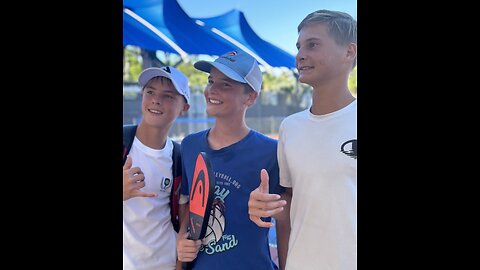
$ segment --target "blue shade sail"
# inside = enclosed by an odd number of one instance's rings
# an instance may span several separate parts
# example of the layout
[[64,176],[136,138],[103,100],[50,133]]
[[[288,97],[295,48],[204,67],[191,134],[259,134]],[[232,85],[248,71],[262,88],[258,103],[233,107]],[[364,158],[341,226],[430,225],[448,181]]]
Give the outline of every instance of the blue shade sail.
[[233,10],[222,15],[208,18],[190,18],[181,7],[176,0],[124,0],[124,8],[129,10],[159,31],[160,34],[147,27],[124,11],[123,22],[124,33],[123,38],[124,45],[133,45],[147,49],[180,54],[193,54],[222,55],[233,50],[242,50],[257,58],[260,64],[267,66],[295,68],[295,57],[285,51],[262,39],[255,33],[246,20],[244,15],[241,11]]

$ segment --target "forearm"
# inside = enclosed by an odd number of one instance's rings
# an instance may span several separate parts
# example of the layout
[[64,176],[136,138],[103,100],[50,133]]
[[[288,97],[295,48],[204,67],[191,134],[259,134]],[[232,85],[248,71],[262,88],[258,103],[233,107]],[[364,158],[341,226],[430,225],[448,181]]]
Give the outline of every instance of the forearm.
[[285,270],[286,262],[288,251],[289,238],[291,229],[290,222],[290,214],[291,192],[291,188],[287,188],[285,193],[281,194],[281,199],[287,200],[287,204],[284,206],[284,210],[274,216],[276,223],[277,245],[278,256],[279,262],[279,270]]
[[179,234],[184,234],[186,231],[187,233],[187,227],[189,216],[189,204],[187,203],[183,204],[180,204],[179,207],[179,221],[180,225]]

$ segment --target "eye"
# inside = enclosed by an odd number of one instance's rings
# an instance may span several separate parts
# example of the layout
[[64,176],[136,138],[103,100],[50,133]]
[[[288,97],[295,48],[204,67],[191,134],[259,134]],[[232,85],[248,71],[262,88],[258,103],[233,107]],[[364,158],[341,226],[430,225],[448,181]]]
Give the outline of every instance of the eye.
[[309,47],[312,48],[314,48],[318,46],[319,44],[314,42],[310,42],[312,43],[309,43]]

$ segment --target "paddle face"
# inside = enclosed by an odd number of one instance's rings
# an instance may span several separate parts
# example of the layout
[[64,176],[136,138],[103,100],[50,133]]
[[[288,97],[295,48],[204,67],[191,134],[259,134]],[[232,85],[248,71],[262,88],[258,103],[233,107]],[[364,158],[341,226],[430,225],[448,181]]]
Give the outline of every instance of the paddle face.
[[189,230],[190,234],[189,238],[194,240],[203,239],[207,228],[210,215],[211,207],[213,202],[215,181],[211,165],[206,153],[200,152],[197,157],[194,170],[193,179],[190,192],[189,215]]

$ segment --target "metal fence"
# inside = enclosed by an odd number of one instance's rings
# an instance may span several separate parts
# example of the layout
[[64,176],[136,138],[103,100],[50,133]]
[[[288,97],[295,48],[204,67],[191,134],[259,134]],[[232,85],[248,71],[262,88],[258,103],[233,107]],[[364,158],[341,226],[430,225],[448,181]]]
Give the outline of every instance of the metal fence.
[[[279,93],[263,93],[262,91],[261,96],[253,106],[247,110],[246,117],[246,122],[249,127],[259,132],[274,138],[278,137],[278,131],[281,121],[287,116],[293,113],[303,110],[309,106],[311,98],[309,93],[304,96],[299,104],[292,104],[291,99]],[[181,141],[186,135],[200,131],[212,127],[214,123],[214,118],[207,116],[205,111],[206,105],[204,96],[200,93],[195,93],[191,95],[191,105],[188,113],[184,116],[177,118],[169,134],[170,137],[177,141]],[[123,108],[123,124],[138,124],[141,119],[141,97],[138,92],[124,91]]]

